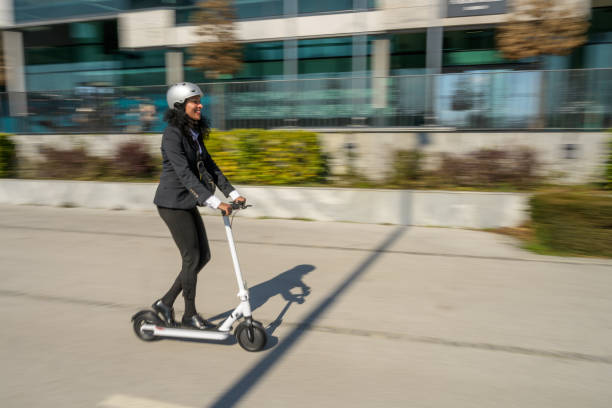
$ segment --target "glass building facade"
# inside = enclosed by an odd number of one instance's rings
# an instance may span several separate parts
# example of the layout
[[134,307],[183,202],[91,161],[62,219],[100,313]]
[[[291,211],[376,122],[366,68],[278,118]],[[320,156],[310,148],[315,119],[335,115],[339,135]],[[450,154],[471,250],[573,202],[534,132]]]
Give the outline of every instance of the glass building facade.
[[[124,11],[160,8],[175,8],[177,24],[188,23],[190,16],[197,8],[195,0],[50,0],[43,2],[32,0],[14,0],[16,23],[32,22],[92,15],[99,19],[108,14],[109,19],[22,27],[28,89],[40,90],[51,85],[44,78],[53,77],[55,85],[63,88],[72,87],[78,83],[103,82],[116,86],[165,84],[166,63],[163,51],[183,51],[185,62],[189,59],[189,48],[126,50],[120,49],[118,43],[117,15]],[[498,70],[536,68],[556,69],[599,68],[612,66],[612,7],[593,8],[588,43],[564,57],[545,57],[540,60],[507,61],[496,48],[494,26],[475,29],[445,28],[443,34],[442,57],[442,73],[488,70]],[[427,30],[420,31],[396,32],[378,36],[368,36],[364,47],[355,46],[361,36],[308,39],[298,39],[297,47],[297,75],[305,77],[328,76],[332,77],[355,74],[368,74],[372,69],[372,46],[374,39],[389,39],[389,75],[421,74],[426,72],[427,48]],[[288,15],[307,15],[368,10],[376,7],[376,1],[370,0],[234,0],[238,19],[278,18]],[[243,48],[244,62],[242,70],[229,79],[275,79],[287,74],[286,64],[289,57],[286,41],[269,41],[258,43],[246,43]],[[185,63],[184,78],[200,82],[208,79]],[[362,63],[355,64],[356,59],[363,59]]]
[[[530,112],[547,109],[560,127],[571,114],[554,116],[553,112],[597,111],[609,106],[612,84],[596,72],[582,75],[565,72],[542,73],[537,70],[555,70],[612,68],[612,6],[592,8],[587,43],[565,56],[548,56],[516,61],[507,60],[496,48],[494,24],[467,27],[449,26],[441,28],[440,64],[434,84],[427,85],[420,76],[431,72],[428,38],[432,31],[426,27],[367,33],[340,33],[336,35],[243,42],[243,66],[236,74],[219,79],[207,78],[202,71],[189,66],[190,50],[186,44],[128,49],[120,47],[119,17],[121,13],[141,10],[174,9],[177,27],[188,23],[198,8],[196,0],[14,0],[16,30],[22,33],[25,81],[27,91],[52,91],[73,92],[77,89],[94,88],[164,87],[168,78],[168,53],[182,53],[181,79],[197,83],[216,82],[280,81],[260,92],[263,86],[229,85],[227,103],[234,108],[232,120],[248,117],[255,119],[267,115],[278,121],[286,114],[308,122],[313,115],[324,118],[339,112],[344,116],[337,124],[348,124],[355,117],[370,117],[374,114],[387,117],[380,124],[410,126],[424,124],[427,109],[435,109],[439,124],[473,127],[496,123],[502,126],[528,126]],[[234,0],[236,12],[241,21],[336,14],[353,23],[360,12],[375,9],[378,3],[372,0]],[[384,101],[367,107],[382,88],[373,81],[358,80],[375,76],[375,65],[380,67],[381,50],[385,68],[376,74],[386,76]],[[255,99],[265,100],[276,97],[272,111],[264,113],[265,107],[248,105]],[[546,95],[547,104],[534,103],[541,94]],[[309,103],[294,96],[298,94],[313,97]],[[155,95],[159,110],[164,108],[163,98]],[[283,103],[279,95],[295,101],[290,104]],[[567,87],[550,86],[556,83],[572,83]],[[256,96],[245,97],[251,88]],[[520,80],[520,85],[512,86],[514,80]],[[296,80],[305,80],[299,84],[289,82]],[[436,102],[425,102],[428,97]]]
[[109,86],[127,86],[160,85],[165,84],[165,50],[160,49],[140,50],[119,50],[117,34],[117,20],[112,19],[49,25],[22,28],[27,89],[32,90],[52,90],[71,89],[77,86],[94,83]]
[[66,19],[91,16],[92,17],[115,16],[122,12],[145,9],[162,8],[184,9],[193,8],[197,1],[195,0],[46,0],[42,1],[38,0],[14,0],[14,7],[15,23],[22,23]]
[[[299,15],[299,16],[367,10],[371,10],[376,8],[376,0],[361,0],[356,3],[352,0],[239,0],[234,0],[234,4],[236,15],[239,20],[278,18],[289,16]],[[186,24],[190,22],[191,16],[197,11],[196,0],[182,0],[180,5],[177,3],[177,15],[176,20],[177,24]]]

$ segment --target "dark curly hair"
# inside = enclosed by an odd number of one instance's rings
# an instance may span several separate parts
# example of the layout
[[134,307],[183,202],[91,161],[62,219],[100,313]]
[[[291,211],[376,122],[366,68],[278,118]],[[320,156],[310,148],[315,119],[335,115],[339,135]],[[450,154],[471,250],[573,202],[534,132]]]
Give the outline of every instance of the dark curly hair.
[[169,109],[165,112],[164,119],[170,125],[178,127],[181,131],[183,135],[189,135],[189,129],[199,130],[202,140],[208,139],[210,131],[210,123],[207,117],[202,114],[201,118],[198,122],[190,118],[185,111],[185,103],[180,104],[176,103],[174,109]]

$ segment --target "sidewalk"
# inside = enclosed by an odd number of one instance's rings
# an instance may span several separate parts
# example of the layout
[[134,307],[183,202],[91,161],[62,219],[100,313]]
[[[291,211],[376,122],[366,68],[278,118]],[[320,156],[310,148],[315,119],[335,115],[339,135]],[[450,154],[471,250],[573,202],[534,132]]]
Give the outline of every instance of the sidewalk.
[[[278,407],[346,406],[381,407],[576,407],[607,407],[612,397],[609,381],[612,376],[612,260],[537,256],[518,249],[511,238],[477,231],[365,224],[234,218],[234,229],[240,261],[250,286],[255,317],[270,327],[270,346],[262,353],[250,354],[233,345],[169,341],[146,344],[137,340],[129,328],[129,316],[142,307],[147,307],[169,284],[178,268],[178,254],[164,225],[155,212],[118,211],[22,206],[0,206],[0,305],[8,317],[5,334],[0,340],[1,380],[5,386],[0,395],[3,406],[126,407],[147,400],[150,407],[255,406]],[[201,274],[198,286],[198,310],[214,319],[234,305],[236,289],[220,217],[204,216],[214,258]],[[175,304],[180,317],[183,302]]]

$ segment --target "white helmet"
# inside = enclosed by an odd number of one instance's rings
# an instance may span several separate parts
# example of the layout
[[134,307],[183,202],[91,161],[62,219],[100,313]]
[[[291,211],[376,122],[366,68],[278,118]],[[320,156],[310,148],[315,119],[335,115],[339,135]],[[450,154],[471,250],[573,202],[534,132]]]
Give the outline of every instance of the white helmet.
[[187,99],[193,96],[203,96],[203,93],[200,88],[196,85],[192,83],[187,82],[183,82],[172,85],[167,92],[167,103],[170,109],[174,108],[175,103],[183,103]]

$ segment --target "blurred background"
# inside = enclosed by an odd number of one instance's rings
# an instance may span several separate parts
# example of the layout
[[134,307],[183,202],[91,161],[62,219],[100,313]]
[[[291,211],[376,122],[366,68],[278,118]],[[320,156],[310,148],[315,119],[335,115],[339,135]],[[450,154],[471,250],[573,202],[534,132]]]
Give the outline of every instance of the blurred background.
[[[167,84],[186,81],[202,84],[207,111],[216,129],[296,127],[309,128],[357,126],[379,128],[433,126],[461,129],[603,129],[612,127],[612,0],[495,0],[479,1],[441,0],[260,0],[211,1],[200,3],[193,0],[0,0],[0,28],[2,32],[3,82],[0,86],[0,124],[2,131],[16,133],[118,132],[122,133],[161,132]],[[221,33],[212,54],[219,57],[231,54],[223,45],[237,45],[236,64],[226,59],[221,64],[232,69],[209,68],[200,58],[202,44],[210,41],[215,27],[229,22],[234,36]],[[230,14],[214,15],[228,5],[233,6]]]

